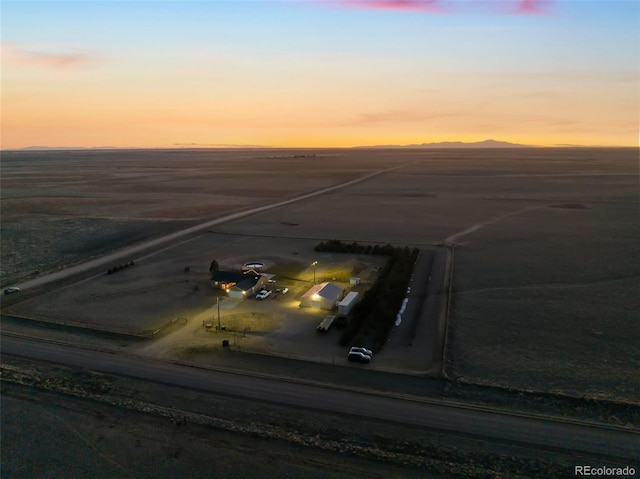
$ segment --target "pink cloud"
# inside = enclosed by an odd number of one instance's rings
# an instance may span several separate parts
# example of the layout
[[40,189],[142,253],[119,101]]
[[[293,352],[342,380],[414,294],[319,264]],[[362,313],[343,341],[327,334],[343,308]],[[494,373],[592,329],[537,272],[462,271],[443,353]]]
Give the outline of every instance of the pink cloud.
[[438,4],[438,0],[348,0],[332,1],[320,0],[333,5],[347,7],[360,8],[378,10],[420,11],[430,13],[439,13],[445,10]]
[[521,0],[517,8],[518,12],[524,14],[539,13],[541,10],[541,2],[538,0]]
[[457,5],[456,10],[460,12],[465,11],[466,7],[472,7],[478,4],[484,4],[490,7],[495,13],[502,14],[511,14],[513,13],[525,15],[543,13],[543,5],[550,2],[552,0],[528,0],[480,1],[422,0],[319,0],[325,3],[340,6],[367,9],[403,11],[414,11],[426,13],[442,13],[454,11],[449,4],[456,3]]
[[486,3],[493,6],[493,10],[497,13],[523,15],[538,15],[547,13],[547,7],[553,0],[510,0],[512,1],[490,2]]
[[69,50],[58,49],[49,46],[45,47],[39,46],[26,46],[21,44],[3,43],[2,48],[3,59],[11,63],[15,64],[57,69],[62,69],[74,66],[87,64],[94,62],[96,58],[86,53]]
[[438,0],[349,0],[345,1],[339,2],[348,6],[352,6],[362,8],[388,10],[401,10],[435,12],[442,11],[442,7],[437,5]]

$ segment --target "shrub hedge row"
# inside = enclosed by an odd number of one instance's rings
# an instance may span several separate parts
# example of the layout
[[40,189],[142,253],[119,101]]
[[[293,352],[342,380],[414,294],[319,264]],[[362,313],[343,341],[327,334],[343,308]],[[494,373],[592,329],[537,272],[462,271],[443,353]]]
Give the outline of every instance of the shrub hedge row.
[[129,262],[118,266],[116,266],[107,270],[107,274],[112,274],[119,271],[129,267],[135,265],[135,262],[133,260]]

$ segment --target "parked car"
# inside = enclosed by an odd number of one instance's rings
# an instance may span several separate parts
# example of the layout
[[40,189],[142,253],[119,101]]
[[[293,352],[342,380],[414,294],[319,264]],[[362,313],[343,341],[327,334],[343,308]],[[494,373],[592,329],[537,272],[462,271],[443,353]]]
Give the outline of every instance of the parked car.
[[366,355],[360,352],[350,352],[348,356],[348,360],[351,362],[369,363],[371,359],[371,356]]
[[285,287],[286,288],[283,288],[281,292],[282,294],[286,294],[289,290],[289,289]]
[[373,352],[372,351],[362,347],[352,347],[349,353],[353,353],[356,352],[361,353],[368,356],[372,357],[373,356]]
[[4,290],[4,294],[12,294],[17,292],[21,290],[20,289],[19,287],[9,287]]
[[265,290],[263,290],[256,295],[256,299],[261,300],[262,300],[266,298],[272,294],[271,291]]

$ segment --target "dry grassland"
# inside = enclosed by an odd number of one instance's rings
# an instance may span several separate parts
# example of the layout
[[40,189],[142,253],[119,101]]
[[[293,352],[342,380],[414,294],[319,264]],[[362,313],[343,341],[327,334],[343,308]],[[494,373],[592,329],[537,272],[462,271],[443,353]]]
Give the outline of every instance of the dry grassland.
[[2,239],[0,280],[3,285],[31,275],[37,270],[45,271],[115,249],[120,246],[184,227],[195,222],[253,206],[257,206],[352,179],[386,166],[391,166],[406,159],[361,153],[349,156],[348,162],[341,150],[317,152],[314,156],[303,158],[305,152],[272,150],[104,150],[100,151],[4,151],[1,160],[1,195]]
[[[520,149],[512,150],[320,150],[315,158],[294,158],[299,152],[252,151],[22,152],[2,157],[2,257],[3,279],[27,275],[34,269],[51,268],[190,222],[338,183],[384,167],[417,161],[413,164],[348,188],[215,227],[220,245],[236,241],[238,250],[248,238],[270,240],[292,255],[297,241],[337,239],[423,246],[449,241],[456,244],[448,371],[471,382],[637,400],[640,389],[640,312],[637,293],[640,275],[640,222],[638,216],[638,152],[632,149]],[[194,273],[207,266],[211,255],[189,260]],[[182,259],[171,268],[182,271]]]

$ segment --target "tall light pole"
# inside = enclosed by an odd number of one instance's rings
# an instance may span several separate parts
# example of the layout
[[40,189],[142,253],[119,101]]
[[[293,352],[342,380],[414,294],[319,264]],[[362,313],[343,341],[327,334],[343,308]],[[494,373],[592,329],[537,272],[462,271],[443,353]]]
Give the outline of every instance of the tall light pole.
[[217,305],[218,323],[218,331],[222,330],[221,329],[220,318],[220,308],[219,304],[220,302],[220,298],[218,297],[216,297],[217,301]]
[[315,286],[316,280],[316,266],[318,262],[316,261],[315,260],[312,264],[313,268],[313,282]]

